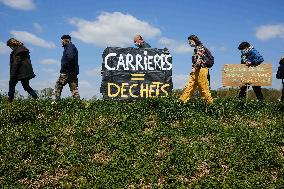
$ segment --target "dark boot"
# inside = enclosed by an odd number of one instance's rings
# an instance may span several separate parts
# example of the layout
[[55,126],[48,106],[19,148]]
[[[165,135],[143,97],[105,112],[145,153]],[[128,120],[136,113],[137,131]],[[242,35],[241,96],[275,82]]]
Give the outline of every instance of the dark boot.
[[28,91],[27,92],[31,95],[33,99],[38,99],[38,96],[34,90],[30,87]]
[[283,83],[282,91],[281,102],[284,102],[284,85]]
[[24,79],[22,80],[21,81],[22,85],[25,91],[29,93],[32,97],[32,98],[37,99],[38,97],[38,96],[34,90],[29,86],[29,79]]
[[261,90],[261,86],[254,86],[252,87],[258,100],[263,100],[264,98]]
[[240,99],[244,99],[246,96],[247,86],[242,86],[240,89],[239,95],[238,98]]
[[16,80],[10,80],[9,83],[9,89],[8,96],[8,100],[10,103],[13,102],[15,93],[15,88],[18,81]]

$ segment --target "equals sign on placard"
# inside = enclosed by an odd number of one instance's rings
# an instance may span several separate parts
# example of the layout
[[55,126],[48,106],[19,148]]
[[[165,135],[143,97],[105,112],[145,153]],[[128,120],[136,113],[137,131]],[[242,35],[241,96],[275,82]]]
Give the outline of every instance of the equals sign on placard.
[[145,74],[131,74],[132,77],[131,80],[138,81],[144,81],[145,77],[144,79]]

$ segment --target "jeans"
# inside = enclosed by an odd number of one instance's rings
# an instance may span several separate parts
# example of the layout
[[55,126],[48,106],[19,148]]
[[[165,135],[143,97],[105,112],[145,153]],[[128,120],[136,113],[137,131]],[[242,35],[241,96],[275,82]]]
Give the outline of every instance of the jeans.
[[[259,100],[263,100],[264,98],[261,90],[261,86],[252,86],[253,89],[255,94],[256,94],[257,99]],[[247,86],[243,86],[240,88],[239,97],[240,98],[245,98],[246,96]]]
[[[283,85],[282,88],[282,92],[281,101],[284,102],[284,83],[281,85]],[[282,81],[283,81],[283,80],[282,79]]]
[[[30,87],[29,82],[30,78],[28,78],[20,80],[23,87],[25,91],[26,91],[35,99],[39,98],[38,97],[35,91]],[[8,99],[11,103],[14,100],[15,88],[18,82],[18,80],[13,81],[13,80],[11,81],[10,79],[9,84],[9,90],[8,95]]]

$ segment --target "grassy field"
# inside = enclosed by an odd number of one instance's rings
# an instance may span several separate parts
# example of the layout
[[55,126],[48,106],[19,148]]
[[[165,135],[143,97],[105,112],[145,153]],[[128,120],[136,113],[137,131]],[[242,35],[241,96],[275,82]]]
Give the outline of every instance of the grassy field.
[[276,101],[272,102],[242,101],[232,98],[218,100],[212,105],[208,107],[200,100],[194,100],[190,103],[184,104],[173,98],[151,99],[134,102],[120,102],[96,100],[92,101],[76,101],[69,99],[65,99],[52,106],[50,100],[18,100],[10,105],[3,97],[0,101],[0,184],[1,188],[166,188],[284,188],[284,104]]

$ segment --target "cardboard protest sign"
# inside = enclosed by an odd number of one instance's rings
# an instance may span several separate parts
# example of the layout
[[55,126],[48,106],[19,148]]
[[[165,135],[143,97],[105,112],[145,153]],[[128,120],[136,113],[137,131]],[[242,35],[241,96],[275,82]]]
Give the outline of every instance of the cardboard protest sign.
[[222,86],[242,86],[246,85],[259,86],[271,86],[272,84],[272,65],[270,64],[261,64],[257,66],[247,66],[244,64],[224,64],[222,70]]
[[169,95],[172,91],[173,86],[172,79],[172,57],[167,49],[157,49],[147,48],[145,49],[129,48],[109,47],[104,50],[102,57],[103,59],[101,75],[102,73],[102,81],[100,91],[104,99],[116,99],[120,100],[165,96]]

